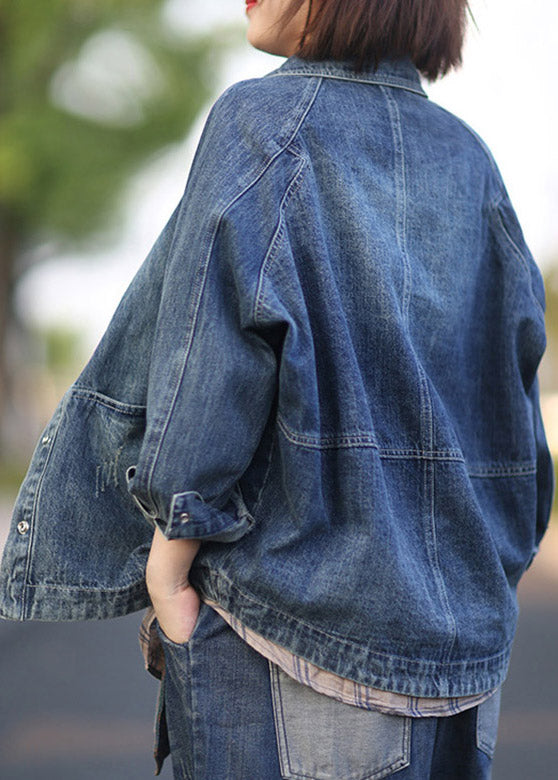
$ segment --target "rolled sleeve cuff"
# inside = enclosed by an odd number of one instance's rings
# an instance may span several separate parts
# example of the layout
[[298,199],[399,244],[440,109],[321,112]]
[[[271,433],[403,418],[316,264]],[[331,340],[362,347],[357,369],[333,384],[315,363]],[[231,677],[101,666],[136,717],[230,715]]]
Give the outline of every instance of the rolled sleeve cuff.
[[203,539],[222,542],[233,542],[239,539],[247,533],[253,525],[254,521],[245,504],[239,491],[233,492],[225,508],[218,509],[205,502],[199,493],[195,491],[188,491],[173,495],[170,507],[169,520],[167,524],[158,518],[154,520],[168,539],[182,538]]

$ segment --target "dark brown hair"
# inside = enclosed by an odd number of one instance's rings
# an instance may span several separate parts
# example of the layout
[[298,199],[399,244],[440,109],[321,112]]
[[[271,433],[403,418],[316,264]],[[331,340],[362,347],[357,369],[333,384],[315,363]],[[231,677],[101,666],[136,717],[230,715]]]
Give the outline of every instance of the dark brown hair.
[[[416,66],[429,81],[433,81],[462,64],[462,51],[466,27],[466,12],[471,13],[467,0],[311,0],[305,27],[296,55],[304,59],[315,60],[331,59],[351,62],[355,70],[359,71],[373,63],[375,70],[381,58],[409,56]],[[291,0],[277,24],[285,27],[301,8],[305,0]]]

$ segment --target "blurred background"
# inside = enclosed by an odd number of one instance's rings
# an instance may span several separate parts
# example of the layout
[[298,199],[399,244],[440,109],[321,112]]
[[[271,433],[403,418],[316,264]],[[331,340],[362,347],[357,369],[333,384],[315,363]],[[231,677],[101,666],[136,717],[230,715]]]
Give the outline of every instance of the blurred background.
[[[245,41],[245,0],[218,0],[208,3],[181,0],[20,0],[0,6],[0,477],[0,550],[8,529],[11,506],[38,437],[61,396],[86,363],[119,300],[181,196],[195,148],[208,111],[217,96],[231,83],[276,69],[285,59],[256,51]],[[0,776],[8,780],[113,778],[119,780],[153,776],[151,750],[156,684],[143,670],[136,634],[141,614],[111,621],[60,625],[0,623]],[[473,0],[463,68],[434,84],[423,83],[429,97],[465,119],[486,141],[497,160],[529,245],[546,279],[548,347],[540,372],[543,412],[551,450],[558,456],[558,157],[556,150],[558,99],[556,95],[558,6],[550,0],[532,0],[527,10],[522,0]],[[554,778],[558,752],[558,682],[551,659],[558,648],[558,538],[554,521],[520,590],[522,613],[509,681],[505,686],[499,748],[495,764],[495,780]],[[173,776],[167,764],[161,777]]]

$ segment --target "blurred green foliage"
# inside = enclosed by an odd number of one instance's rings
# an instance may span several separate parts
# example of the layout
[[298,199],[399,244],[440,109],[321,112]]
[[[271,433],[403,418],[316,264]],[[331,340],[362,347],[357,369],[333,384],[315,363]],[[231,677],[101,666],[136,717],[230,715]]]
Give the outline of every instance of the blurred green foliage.
[[17,460],[11,459],[0,459],[0,499],[9,500],[14,499],[22,482],[28,467],[28,462],[23,460]]
[[36,337],[44,343],[45,351],[45,368],[54,376],[63,373],[73,371],[75,366],[80,362],[83,338],[82,334],[74,328],[61,325],[57,325],[42,330],[41,334]]
[[[38,255],[30,250],[48,242],[49,253],[67,251],[107,228],[117,228],[121,215],[118,205],[128,178],[152,155],[165,146],[183,139],[203,105],[213,96],[222,55],[240,43],[244,30],[223,26],[206,35],[178,35],[163,22],[163,0],[18,0],[0,4],[0,424],[10,403],[12,379],[6,364],[6,334],[14,321],[13,294],[18,277]],[[56,340],[51,344],[55,361],[64,347]]]
[[[78,237],[107,224],[124,181],[150,153],[184,136],[199,111],[212,93],[218,53],[224,51],[223,43],[237,41],[234,35],[223,36],[218,48],[214,38],[178,38],[161,24],[161,1],[134,0],[18,0],[0,7],[0,71],[2,78],[0,105],[0,208],[21,236],[30,237],[40,231],[49,237]],[[52,100],[52,84],[65,65],[75,65],[88,42],[101,31],[117,32],[135,43],[153,66],[156,87],[148,91],[141,83],[129,86],[124,96],[141,109],[128,123],[93,118],[69,111]],[[93,92],[81,96],[83,103],[101,97]],[[113,66],[116,79],[120,64],[117,58]]]

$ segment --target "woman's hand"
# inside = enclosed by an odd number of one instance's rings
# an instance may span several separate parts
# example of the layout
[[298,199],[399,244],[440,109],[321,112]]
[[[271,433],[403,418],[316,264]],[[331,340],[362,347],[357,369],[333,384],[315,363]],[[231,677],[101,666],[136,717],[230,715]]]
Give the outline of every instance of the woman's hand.
[[193,560],[201,544],[200,540],[182,539],[168,540],[160,529],[156,526],[146,568],[146,584],[158,622],[163,632],[171,641],[181,644],[188,641],[196,623],[200,606],[200,598],[188,581],[188,575]]

